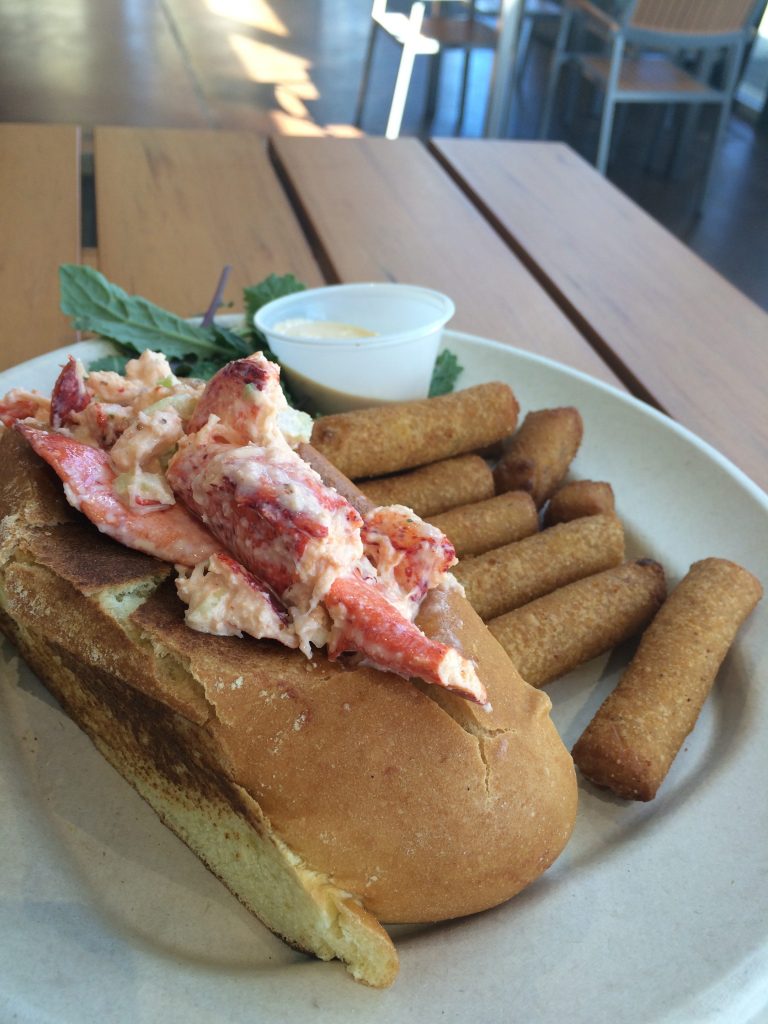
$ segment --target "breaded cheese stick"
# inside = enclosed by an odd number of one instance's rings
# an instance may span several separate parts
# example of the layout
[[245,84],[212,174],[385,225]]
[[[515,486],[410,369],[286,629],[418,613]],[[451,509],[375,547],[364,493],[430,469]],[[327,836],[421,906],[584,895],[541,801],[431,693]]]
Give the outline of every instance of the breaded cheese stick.
[[746,570],[733,562],[716,557],[694,563],[685,577],[672,592],[644,634],[637,651],[614,691],[607,697],[573,749],[574,760],[586,778],[626,799],[653,800],[687,734],[692,730],[722,662],[740,626],[762,596],[762,584]]
[[494,470],[497,494],[510,490],[528,490],[539,509],[562,481],[581,443],[583,432],[582,418],[578,410],[571,406],[533,411],[527,414],[519,430]]
[[613,490],[609,483],[586,480],[579,480],[566,483],[552,495],[544,515],[544,525],[548,526],[595,514],[610,514],[615,512],[615,502]]
[[452,571],[464,588],[468,599],[480,616],[487,621],[512,610],[569,583],[620,564],[624,558],[624,536],[622,524],[615,516],[600,515],[581,519],[556,526],[460,563]]
[[377,505],[397,504],[407,506],[422,518],[444,512],[454,507],[487,499],[494,495],[494,484],[492,472],[484,459],[477,455],[470,454],[440,461],[405,473],[363,482],[359,488]]
[[530,494],[521,490],[491,497],[486,500],[460,506],[438,515],[430,516],[428,521],[443,532],[453,544],[459,558],[477,555],[527,537],[538,531],[539,527],[537,511]]
[[311,444],[349,478],[358,479],[398,472],[483,448],[511,434],[516,426],[519,407],[511,387],[499,381],[471,387],[451,394],[413,402],[395,403],[324,417],[315,422]]
[[639,559],[574,582],[487,623],[489,629],[501,644],[525,680],[537,688],[557,678],[640,632],[657,612],[666,596],[665,574],[661,565],[650,559]]

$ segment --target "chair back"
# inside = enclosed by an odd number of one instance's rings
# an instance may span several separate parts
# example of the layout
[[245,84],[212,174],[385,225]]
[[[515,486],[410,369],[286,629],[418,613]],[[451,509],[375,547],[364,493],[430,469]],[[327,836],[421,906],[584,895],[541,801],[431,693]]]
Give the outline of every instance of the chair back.
[[755,0],[636,0],[627,11],[627,27],[643,31],[691,35],[731,35],[741,32],[749,26],[758,6]]

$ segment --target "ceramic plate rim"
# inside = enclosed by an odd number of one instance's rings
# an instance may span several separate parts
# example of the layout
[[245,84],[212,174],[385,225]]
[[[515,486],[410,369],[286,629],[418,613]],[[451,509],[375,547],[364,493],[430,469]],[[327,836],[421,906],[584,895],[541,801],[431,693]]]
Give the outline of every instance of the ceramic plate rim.
[[[284,1002],[291,1003],[291,983],[258,975],[253,983],[254,994],[262,994],[274,1012],[270,1019],[382,1021],[392,1019],[390,1015],[401,999],[409,1006],[415,997],[421,1004],[430,997],[413,967],[429,964],[433,945],[439,951],[453,943],[463,948],[470,932],[483,931],[489,920],[494,928],[493,911],[484,924],[480,918],[436,929],[432,941],[406,940],[403,944],[403,975],[388,994],[362,991],[344,976],[343,970],[312,963],[305,964],[297,974],[300,995],[282,1017],[280,1008]],[[768,518],[768,496],[742,471],[712,446],[662,413],[605,382],[543,356],[471,334],[445,329],[443,346],[454,341],[474,351],[495,351],[510,359],[511,374],[517,366],[527,365],[564,375],[646,416],[696,449],[728,474]],[[685,1015],[695,1011],[697,1021],[726,1021],[737,1019],[728,1015],[737,1009],[735,1001],[722,1007],[723,999],[736,1000],[736,986],[748,981],[748,1000],[739,1004],[744,1014],[739,1020],[758,1019],[752,1013],[763,1011],[768,1004],[768,965],[764,959],[768,937],[763,935],[763,946],[752,951],[754,962],[738,964],[735,974],[719,980],[716,990],[700,993],[680,1007],[644,1019],[658,1023],[691,1019]],[[56,361],[63,361],[69,353],[87,359],[111,349],[107,342],[79,342],[34,358],[0,373],[0,393],[5,391],[9,380],[28,376],[40,369],[50,372]],[[315,1001],[335,994],[345,1006],[337,1006],[340,1016],[323,1015]],[[438,1015],[423,1014],[423,1020],[452,1020],[449,1002]],[[552,993],[561,1013],[568,1006],[572,993]],[[518,993],[517,1009],[526,1012],[526,995]],[[537,896],[524,894],[512,903],[535,900]],[[494,1011],[485,1019],[494,1020],[510,1019]],[[442,967],[450,967],[452,950],[448,948]],[[574,1014],[570,1020],[579,1021],[589,1019]],[[510,985],[500,990],[509,995]],[[311,996],[310,991],[320,992],[321,996]]]

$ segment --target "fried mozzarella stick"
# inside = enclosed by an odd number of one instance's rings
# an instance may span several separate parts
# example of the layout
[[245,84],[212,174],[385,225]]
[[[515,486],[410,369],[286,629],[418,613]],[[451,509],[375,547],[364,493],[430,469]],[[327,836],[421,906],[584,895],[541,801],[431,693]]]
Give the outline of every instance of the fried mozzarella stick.
[[721,558],[709,558],[695,563],[664,604],[644,634],[636,654],[613,692],[607,697],[573,749],[574,761],[585,776],[598,785],[608,788],[622,798],[647,801],[653,799],[681,745],[694,726],[720,666],[740,626],[763,595],[760,582],[741,566]]
[[488,622],[488,628],[499,641],[525,680],[533,686],[542,686],[639,633],[649,623],[666,597],[665,574],[660,564],[650,559],[641,559],[581,579]]
[[546,527],[586,516],[605,513],[610,514],[615,512],[615,499],[610,483],[587,480],[580,480],[567,483],[557,490],[550,499],[543,519]]
[[477,455],[465,455],[440,461],[406,473],[364,482],[359,487],[377,506],[396,504],[408,507],[422,518],[438,514],[458,506],[492,497],[495,492],[492,472],[484,459]]
[[580,413],[573,406],[534,411],[527,414],[519,430],[494,470],[497,492],[502,493],[509,490],[528,490],[539,509],[559,486],[579,448],[583,433],[583,425]]
[[464,588],[468,599],[480,616],[487,621],[512,610],[569,583],[620,564],[624,558],[624,536],[622,524],[615,516],[600,515],[585,518],[556,526],[460,563],[452,571]]
[[324,417],[315,422],[311,444],[349,478],[358,479],[398,472],[483,448],[511,434],[516,426],[519,407],[511,388],[504,383],[495,382],[474,386],[448,395],[406,403],[396,403]]
[[438,515],[428,517],[427,521],[444,533],[452,543],[459,558],[478,555],[537,533],[539,526],[537,511],[530,494],[521,490],[491,497],[486,500],[460,506]]

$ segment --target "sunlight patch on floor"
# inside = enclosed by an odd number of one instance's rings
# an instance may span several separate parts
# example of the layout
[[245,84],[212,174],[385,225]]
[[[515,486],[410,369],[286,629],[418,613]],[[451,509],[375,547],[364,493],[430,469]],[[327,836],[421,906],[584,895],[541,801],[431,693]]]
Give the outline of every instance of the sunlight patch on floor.
[[289,34],[287,27],[266,0],[206,0],[206,6],[211,13],[285,39]]

